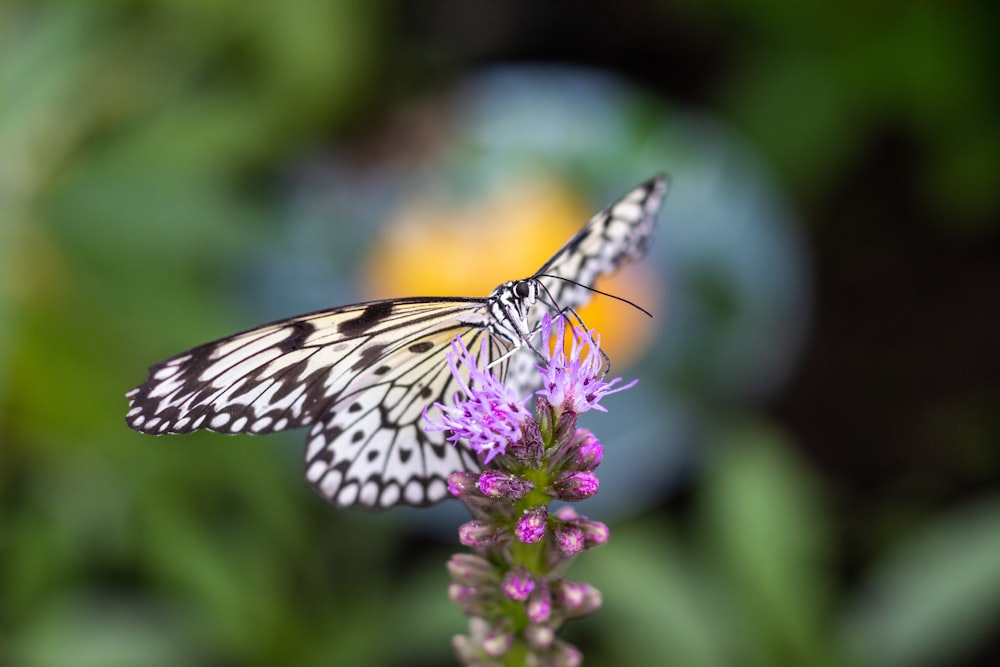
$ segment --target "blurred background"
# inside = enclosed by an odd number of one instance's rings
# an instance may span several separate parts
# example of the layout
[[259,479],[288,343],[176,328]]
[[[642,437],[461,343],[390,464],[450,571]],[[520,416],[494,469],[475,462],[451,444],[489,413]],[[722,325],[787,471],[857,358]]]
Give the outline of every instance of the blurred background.
[[454,665],[449,638],[467,626],[446,598],[445,560],[456,548],[457,508],[365,514],[331,510],[301,481],[302,432],[259,438],[210,434],[154,438],[126,428],[124,392],[143,381],[147,366],[184,349],[263,322],[364,299],[423,294],[485,295],[496,283],[530,274],[592,214],[655,172],[668,172],[671,186],[651,256],[601,287],[654,311],[653,320],[605,298],[582,315],[603,333],[617,373],[641,383],[588,424],[607,446],[600,494],[579,510],[611,525],[610,544],[581,556],[568,574],[603,590],[605,608],[566,630],[591,665],[981,666],[1000,664],[1000,260],[1000,99],[995,7],[989,3],[636,2],[632,4],[325,0],[110,0],[95,4],[66,1],[0,3],[0,665]]

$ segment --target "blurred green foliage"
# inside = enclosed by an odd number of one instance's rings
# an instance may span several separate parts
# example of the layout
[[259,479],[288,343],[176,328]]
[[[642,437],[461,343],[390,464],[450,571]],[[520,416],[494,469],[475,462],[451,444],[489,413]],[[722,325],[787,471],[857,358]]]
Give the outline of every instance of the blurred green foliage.
[[691,3],[690,10],[725,39],[722,49],[733,52],[732,65],[722,83],[720,95],[738,121],[766,150],[781,171],[801,192],[815,193],[838,177],[838,172],[873,148],[868,141],[877,129],[895,125],[920,138],[920,170],[913,174],[928,206],[947,213],[949,223],[959,227],[993,225],[1000,201],[1000,129],[995,121],[998,113],[998,86],[992,72],[996,58],[996,12],[985,2],[800,3],[781,1]]
[[1000,608],[1000,565],[996,556],[1000,542],[1000,496],[994,495],[954,513],[936,518],[924,528],[879,556],[854,590],[843,588],[835,563],[836,537],[827,494],[818,491],[818,479],[792,456],[790,443],[769,427],[754,421],[738,420],[721,426],[711,442],[713,450],[694,502],[693,522],[666,524],[654,517],[635,520],[615,531],[609,547],[576,564],[573,574],[602,584],[606,601],[600,617],[586,620],[593,632],[620,632],[607,655],[593,656],[598,664],[817,666],[847,665],[904,667],[955,664],[972,646],[993,636]]
[[[125,429],[123,392],[140,381],[146,364],[239,324],[225,281],[260,239],[280,202],[269,182],[285,162],[361,124],[395,93],[379,86],[421,49],[397,35],[396,5],[355,0],[184,1],[128,0],[83,3],[68,1],[0,5],[0,663],[13,665],[348,664],[431,665],[449,661],[448,637],[465,623],[445,598],[447,545],[425,545],[415,557],[399,552],[416,544],[389,519],[328,511],[299,482],[298,437],[252,441],[197,435],[179,441],[146,439]],[[594,664],[939,666],[969,654],[997,629],[1000,609],[1000,499],[993,485],[974,503],[941,514],[891,540],[849,583],[837,568],[839,525],[828,506],[838,493],[792,454],[797,447],[759,416],[720,419],[689,516],[651,515],[614,526],[611,544],[581,559],[572,574],[604,590],[606,609],[576,627],[576,637]],[[957,225],[982,229],[996,222],[1000,153],[994,56],[986,10],[963,3],[851,3],[851,7],[760,1],[674,7],[698,40],[724,37],[729,69],[719,81],[719,100],[767,153],[803,199],[834,185],[849,156],[864,152],[871,127],[900,122],[917,135],[929,157],[917,187]],[[455,73],[470,65],[452,55]]]

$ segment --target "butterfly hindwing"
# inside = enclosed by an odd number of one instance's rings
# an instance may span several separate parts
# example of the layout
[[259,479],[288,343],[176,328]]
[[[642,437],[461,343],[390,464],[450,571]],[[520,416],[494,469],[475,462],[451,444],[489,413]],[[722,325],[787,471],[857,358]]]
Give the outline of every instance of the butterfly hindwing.
[[[459,388],[440,349],[451,344],[456,331],[443,329],[421,340],[416,344],[428,347],[427,353],[419,359],[410,359],[390,378],[359,378],[356,390],[343,395],[309,431],[305,457],[306,479],[328,502],[338,507],[359,506],[382,509],[398,504],[425,505],[439,501],[447,496],[447,476],[458,470],[478,470],[480,466],[471,450],[464,446],[453,446],[442,431],[425,432],[420,423],[426,406],[429,418],[439,422],[438,408],[433,404],[451,402]],[[485,329],[465,329],[461,334],[465,344],[478,357],[480,338],[487,334]],[[501,356],[507,349],[490,338],[486,358],[477,360],[482,366]],[[494,369],[502,377],[504,363]]]

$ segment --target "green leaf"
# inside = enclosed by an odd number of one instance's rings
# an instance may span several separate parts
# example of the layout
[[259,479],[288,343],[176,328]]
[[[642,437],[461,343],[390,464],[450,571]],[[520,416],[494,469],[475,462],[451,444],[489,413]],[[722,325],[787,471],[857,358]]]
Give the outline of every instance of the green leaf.
[[791,455],[791,449],[776,432],[756,423],[740,423],[725,427],[714,441],[716,449],[710,461],[705,487],[703,523],[713,559],[718,561],[722,582],[731,598],[728,605],[740,614],[748,644],[744,649],[761,665],[828,665],[837,663],[829,632],[830,592],[827,521],[820,509],[816,482]]
[[949,664],[972,647],[993,635],[1000,620],[1000,498],[993,496],[940,519],[898,547],[877,565],[864,589],[850,609],[846,619],[846,638],[859,657],[858,663],[894,667],[926,667]]

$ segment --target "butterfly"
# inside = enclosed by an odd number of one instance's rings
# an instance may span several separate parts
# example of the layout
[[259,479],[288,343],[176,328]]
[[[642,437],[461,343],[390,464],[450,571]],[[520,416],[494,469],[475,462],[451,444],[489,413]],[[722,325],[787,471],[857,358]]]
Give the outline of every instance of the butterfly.
[[134,430],[149,434],[186,433],[202,429],[230,434],[263,434],[309,426],[305,455],[305,480],[332,506],[383,509],[398,505],[424,506],[447,498],[447,477],[455,471],[482,469],[472,449],[447,443],[445,431],[424,431],[420,424],[424,410],[437,422],[434,404],[450,401],[460,385],[450,372],[446,354],[458,335],[480,364],[492,365],[497,376],[514,386],[531,387],[534,375],[531,339],[544,312],[563,315],[589,302],[596,279],[645,254],[668,183],[661,175],[642,184],[596,215],[531,277],[502,283],[486,297],[413,297],[360,303],[279,320],[196,347],[150,367],[147,381],[125,394],[130,403],[125,422]]

